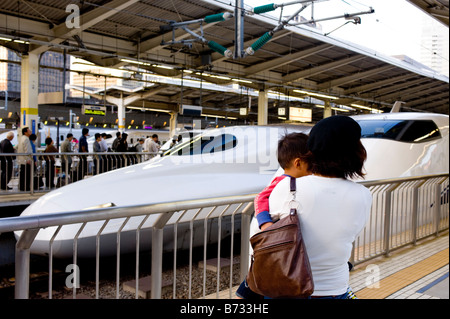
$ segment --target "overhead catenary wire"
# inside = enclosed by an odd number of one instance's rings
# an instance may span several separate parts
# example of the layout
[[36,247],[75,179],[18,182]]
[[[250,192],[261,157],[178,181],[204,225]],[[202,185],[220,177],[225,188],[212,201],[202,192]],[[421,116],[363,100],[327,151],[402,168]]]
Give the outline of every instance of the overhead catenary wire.
[[[272,30],[267,32],[245,50],[245,54],[248,55],[252,55],[264,45],[272,39],[274,33],[279,31],[283,29],[285,25],[286,25],[296,16],[306,8],[308,4],[303,4],[301,8],[299,9],[287,19],[283,20]],[[273,9],[274,11],[277,7],[273,4],[268,6],[263,6],[261,7],[265,7],[260,10],[255,10],[258,11],[264,12],[273,11],[269,9],[271,5]]]

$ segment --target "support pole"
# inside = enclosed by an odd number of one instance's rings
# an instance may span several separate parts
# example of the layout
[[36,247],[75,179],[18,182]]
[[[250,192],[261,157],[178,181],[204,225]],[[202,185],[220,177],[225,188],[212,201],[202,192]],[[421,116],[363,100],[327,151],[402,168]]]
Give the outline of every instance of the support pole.
[[117,108],[118,106],[118,130],[122,133],[124,132],[126,120],[125,115],[126,117],[124,101],[123,97],[123,93],[121,91],[121,95],[120,99],[116,100],[118,101]]
[[172,137],[174,136],[176,132],[177,124],[178,112],[171,112],[170,115],[170,121],[169,125],[170,137]]
[[243,0],[236,0],[235,3],[235,15],[234,13],[235,19],[235,48],[234,57],[235,59],[244,57],[244,14],[243,10],[244,2]]
[[258,125],[267,125],[268,123],[268,95],[267,91],[263,90],[259,90],[258,101]]
[[28,53],[28,54],[22,56],[21,67],[21,93],[20,116],[21,118],[20,127],[29,127],[34,134],[37,134],[38,111],[38,99],[39,77],[39,54]]
[[332,116],[332,113],[331,104],[329,100],[324,101],[325,104],[324,105],[324,114],[323,118],[326,118]]

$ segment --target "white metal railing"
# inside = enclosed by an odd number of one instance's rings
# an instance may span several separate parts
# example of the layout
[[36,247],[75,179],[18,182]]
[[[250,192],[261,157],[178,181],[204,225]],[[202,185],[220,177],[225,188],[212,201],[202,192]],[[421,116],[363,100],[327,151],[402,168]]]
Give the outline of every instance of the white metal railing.
[[[253,210],[253,201],[256,194],[202,199],[186,201],[127,207],[115,207],[85,211],[45,214],[37,216],[21,216],[0,219],[0,233],[23,230],[16,246],[16,275],[15,298],[29,298],[30,247],[40,229],[56,226],[54,235],[49,243],[49,298],[52,298],[53,254],[53,241],[63,225],[79,224],[80,228],[73,241],[73,264],[77,265],[78,243],[83,238],[78,238],[84,227],[91,222],[104,222],[96,235],[96,298],[100,298],[99,287],[100,238],[105,227],[111,220],[120,220],[120,226],[116,234],[116,298],[120,297],[121,236],[129,235],[122,231],[131,218],[140,217],[141,221],[138,227],[132,231],[135,237],[136,269],[135,273],[136,283],[135,295],[138,299],[140,254],[144,232],[151,231],[151,298],[161,298],[162,270],[163,253],[170,245],[173,250],[173,298],[177,298],[177,288],[181,284],[177,279],[177,257],[181,249],[187,249],[189,253],[189,269],[188,298],[192,298],[193,251],[194,247],[203,247],[203,261],[205,266],[209,244],[217,245],[217,262],[220,270],[220,256],[230,256],[231,261],[237,254],[240,258],[240,281],[245,278],[249,264],[249,231]],[[355,241],[351,260],[355,265],[381,255],[387,255],[395,249],[410,244],[414,244],[420,239],[438,234],[449,227],[449,174],[374,181],[360,182],[371,190],[373,197],[371,216],[365,228]],[[230,251],[224,252],[221,248],[222,240],[228,233],[231,237]],[[229,296],[232,297],[233,275],[233,262],[231,262],[229,275]],[[236,238],[240,231],[240,252],[233,251]],[[203,297],[206,293],[206,266],[203,270]],[[220,271],[216,273],[217,297],[219,292]],[[77,290],[73,287],[73,297],[76,298]],[[145,224],[152,219],[151,225]]]
[[82,179],[109,171],[143,162],[160,153],[138,152],[115,152],[93,153],[43,153],[39,152],[30,154],[18,153],[10,154],[0,153],[0,161],[2,165],[0,169],[5,175],[0,188],[0,195],[15,193],[22,194],[30,194],[47,192],[51,190]]

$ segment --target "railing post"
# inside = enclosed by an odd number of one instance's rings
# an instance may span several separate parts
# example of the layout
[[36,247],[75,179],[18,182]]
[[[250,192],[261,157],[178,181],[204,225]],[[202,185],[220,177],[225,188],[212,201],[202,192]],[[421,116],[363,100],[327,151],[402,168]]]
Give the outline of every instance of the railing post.
[[241,245],[240,268],[240,281],[242,282],[246,277],[248,272],[249,266],[249,245],[250,229],[251,215],[253,212],[254,204],[252,200],[242,212],[241,217]]
[[417,245],[417,235],[418,215],[418,190],[419,186],[415,185],[412,192],[413,196],[412,211],[412,242],[414,246]]
[[400,184],[400,183],[396,184],[393,184],[386,189],[385,202],[385,214],[384,233],[385,255],[386,257],[390,255],[390,249],[391,227],[391,221],[392,195],[392,191],[396,189]]
[[419,209],[419,188],[427,182],[427,179],[423,179],[425,180],[419,181],[414,186],[413,193],[412,214],[412,241],[413,245],[417,245],[417,241],[418,237],[417,233],[418,229]]
[[[34,153],[31,155],[29,156],[31,160],[30,174],[31,175],[27,177],[29,178],[30,192],[32,194],[34,194],[34,170],[35,168],[33,155],[34,155]],[[25,181],[25,185],[28,185],[27,184],[26,179]],[[39,184],[39,179],[38,181],[38,186]],[[26,186],[25,187],[26,190]],[[25,174],[26,176],[26,173]]]
[[175,212],[171,212],[169,213],[162,213],[152,228],[152,250],[151,273],[151,299],[161,299],[162,281],[162,267],[163,245],[163,228]]
[[152,251],[151,274],[151,299],[161,299],[162,272],[162,264],[163,242],[163,229],[154,227],[152,229]]
[[16,244],[15,271],[15,299],[29,299],[29,286],[30,264],[30,247],[40,229],[28,229],[23,231],[19,239]]
[[434,232],[436,237],[439,236],[439,227],[441,216],[440,217],[441,205],[441,184],[448,178],[444,178],[437,182],[437,183],[435,187],[435,197],[434,218]]

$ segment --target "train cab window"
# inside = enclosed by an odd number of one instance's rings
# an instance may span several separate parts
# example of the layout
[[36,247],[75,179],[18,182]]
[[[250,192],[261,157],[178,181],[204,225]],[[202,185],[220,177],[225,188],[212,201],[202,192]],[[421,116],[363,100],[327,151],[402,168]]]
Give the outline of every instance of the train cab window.
[[408,123],[408,121],[396,120],[362,120],[358,122],[362,129],[361,136],[363,138],[377,138],[397,140],[397,139],[400,134],[404,129]]
[[424,120],[420,121],[413,121],[407,128],[401,137],[401,141],[408,142],[414,142],[416,143],[426,141],[432,139],[441,137],[439,129],[433,121],[429,120]]
[[430,120],[362,120],[358,122],[362,129],[361,138],[375,138],[388,139],[405,142],[414,143],[419,143],[430,139],[437,138],[441,136],[438,128],[434,122]]
[[179,156],[186,155],[211,154],[212,153],[225,151],[234,148],[237,144],[237,140],[235,136],[230,134],[221,134],[223,135],[211,136],[197,136],[185,142],[178,145],[172,149],[168,150],[163,156],[172,155],[177,155]]

